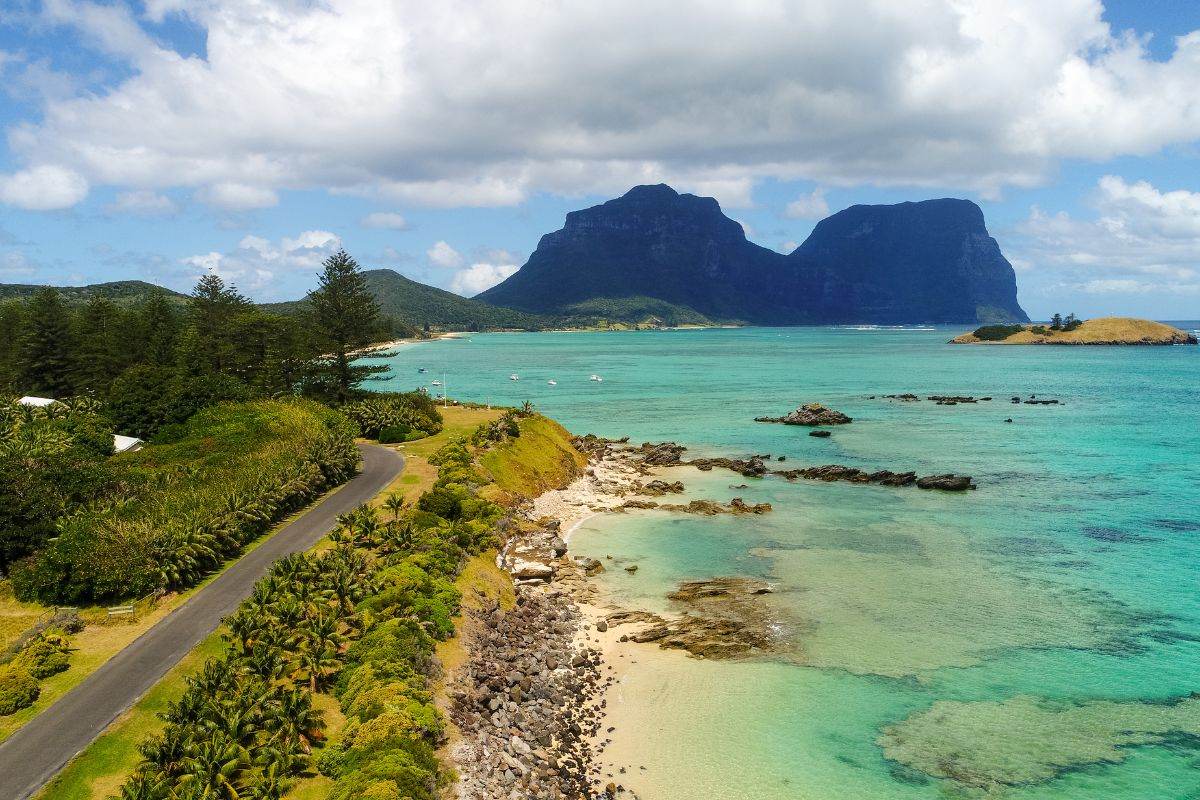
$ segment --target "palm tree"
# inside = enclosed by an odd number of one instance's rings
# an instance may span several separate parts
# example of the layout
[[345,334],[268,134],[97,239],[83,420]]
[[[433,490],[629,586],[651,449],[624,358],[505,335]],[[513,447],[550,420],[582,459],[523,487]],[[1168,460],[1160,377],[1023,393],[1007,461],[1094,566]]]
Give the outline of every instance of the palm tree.
[[404,509],[406,505],[406,501],[403,495],[399,492],[393,492],[385,500],[383,505],[392,515],[392,523],[398,522],[400,514]]
[[196,797],[218,800],[240,800],[238,785],[238,773],[250,761],[248,753],[244,748],[225,738],[218,738],[200,743],[193,754],[185,758],[182,765],[184,772],[178,783],[181,788],[194,791]]

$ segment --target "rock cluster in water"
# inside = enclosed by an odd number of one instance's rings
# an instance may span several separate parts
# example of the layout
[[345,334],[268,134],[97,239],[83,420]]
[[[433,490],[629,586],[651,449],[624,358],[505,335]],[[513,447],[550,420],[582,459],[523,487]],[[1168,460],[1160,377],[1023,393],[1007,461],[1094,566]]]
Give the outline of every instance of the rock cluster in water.
[[818,403],[808,403],[781,417],[761,417],[755,418],[755,422],[780,423],[789,425],[808,426],[815,426],[848,424],[852,422],[852,418],[842,413],[824,406]]
[[[702,471],[710,471],[715,468],[725,468],[747,477],[763,477],[770,473],[790,480],[803,479],[873,484],[888,486],[915,486],[919,488],[958,492],[976,488],[973,477],[948,473],[920,476],[914,471],[868,470],[834,464],[784,470],[772,470],[767,465],[771,455],[756,455],[746,459],[722,457],[700,458],[687,461],[682,458],[686,448],[673,442],[655,443],[648,442],[633,450],[639,457],[650,459],[655,466],[692,466]],[[663,507],[633,500],[624,506],[642,508]],[[683,506],[672,509],[697,512]],[[745,513],[745,509],[731,509],[732,513]],[[752,513],[762,513],[753,507],[748,507]]]

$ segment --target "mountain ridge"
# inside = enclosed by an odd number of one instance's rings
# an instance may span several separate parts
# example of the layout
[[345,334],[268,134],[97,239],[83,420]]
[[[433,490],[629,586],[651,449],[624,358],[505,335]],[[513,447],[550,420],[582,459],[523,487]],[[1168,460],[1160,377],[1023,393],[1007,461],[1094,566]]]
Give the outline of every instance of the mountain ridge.
[[780,254],[749,241],[740,224],[724,215],[715,199],[680,193],[664,184],[635,187],[619,198],[567,214],[563,228],[544,235],[524,266],[503,282],[476,296],[475,300],[551,316],[584,302],[641,296],[674,304],[713,320],[786,325],[806,324],[1028,321],[1016,298],[1015,273],[986,229],[982,210],[971,201],[949,198],[884,205],[856,205],[820,221],[806,241],[789,254]]

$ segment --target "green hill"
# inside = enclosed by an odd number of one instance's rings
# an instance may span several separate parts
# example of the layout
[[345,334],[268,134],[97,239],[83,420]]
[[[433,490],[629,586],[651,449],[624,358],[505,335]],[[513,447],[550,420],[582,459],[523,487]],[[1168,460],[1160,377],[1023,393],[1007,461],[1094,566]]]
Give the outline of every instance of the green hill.
[[[419,328],[427,326],[437,329],[540,329],[548,326],[548,320],[541,316],[490,305],[411,280],[390,269],[364,270],[364,276],[369,288],[378,300],[383,315]],[[305,299],[283,303],[267,304],[264,308],[285,313],[299,311],[306,305]]]
[[[181,302],[186,299],[186,295],[141,280],[127,280],[72,287],[55,287],[67,303],[83,303],[95,296],[104,296],[121,305],[135,303],[155,293],[162,293],[170,298]],[[31,297],[46,286],[25,284],[0,284],[0,299],[25,299]]]

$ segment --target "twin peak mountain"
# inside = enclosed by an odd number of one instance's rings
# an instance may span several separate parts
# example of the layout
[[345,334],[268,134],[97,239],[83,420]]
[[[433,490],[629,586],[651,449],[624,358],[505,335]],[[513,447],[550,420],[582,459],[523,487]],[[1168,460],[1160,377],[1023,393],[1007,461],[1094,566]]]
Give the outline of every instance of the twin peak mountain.
[[1017,300],[1014,270],[986,229],[982,209],[966,199],[941,199],[885,205],[854,205],[821,221],[804,243],[787,256],[748,241],[740,224],[724,215],[715,199],[680,193],[662,184],[637,186],[621,197],[568,215],[563,229],[544,235],[527,263],[508,279],[476,297],[487,303],[540,314],[570,316],[595,313],[627,317],[663,309],[678,320],[734,321],[761,325],[959,323],[1029,321]]

